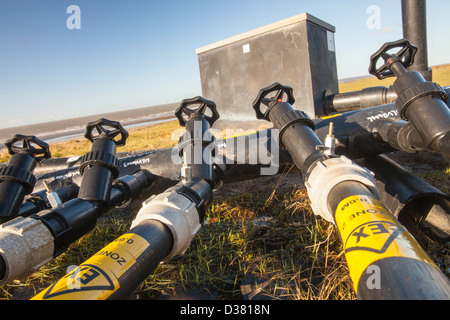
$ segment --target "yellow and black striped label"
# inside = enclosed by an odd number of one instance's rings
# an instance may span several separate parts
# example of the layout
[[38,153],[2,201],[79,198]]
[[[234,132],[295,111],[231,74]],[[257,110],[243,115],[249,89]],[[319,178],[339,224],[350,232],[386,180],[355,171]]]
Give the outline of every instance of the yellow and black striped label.
[[102,300],[107,298],[119,288],[118,279],[135,264],[136,260],[150,245],[145,239],[138,235],[131,233],[126,233],[109,244],[85,262],[71,271],[57,282],[31,299],[89,300]]
[[376,261],[391,257],[405,257],[420,260],[434,266],[435,265],[412,236],[391,214],[380,201],[368,196],[352,196],[341,201],[336,210],[335,220],[343,242],[344,250],[351,278],[356,292],[359,280],[363,272]]

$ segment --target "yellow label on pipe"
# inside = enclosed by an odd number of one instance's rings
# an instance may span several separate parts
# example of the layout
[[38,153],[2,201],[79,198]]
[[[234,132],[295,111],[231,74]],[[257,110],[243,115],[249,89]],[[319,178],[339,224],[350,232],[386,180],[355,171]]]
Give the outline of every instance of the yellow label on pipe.
[[85,262],[71,271],[57,282],[31,299],[50,299],[73,300],[102,300],[107,298],[119,288],[118,279],[135,263],[137,258],[147,249],[150,244],[141,236],[131,233],[126,233],[109,244]]
[[343,242],[344,250],[351,278],[356,292],[359,280],[364,271],[373,263],[378,260],[390,257],[404,257],[411,258],[423,261],[436,267],[431,259],[426,254],[417,242],[412,236],[390,213],[381,202],[371,197],[358,195],[349,197],[340,202],[336,210],[335,220]]

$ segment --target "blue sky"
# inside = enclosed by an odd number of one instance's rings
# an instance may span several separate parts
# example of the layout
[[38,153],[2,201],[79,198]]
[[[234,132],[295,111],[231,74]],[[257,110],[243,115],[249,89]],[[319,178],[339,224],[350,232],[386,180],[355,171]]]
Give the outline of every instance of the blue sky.
[[[402,38],[402,28],[400,0],[341,1],[265,0],[187,0],[183,1],[169,0],[164,1],[142,0],[0,0],[0,108],[2,116],[1,128],[141,107],[178,101],[201,94],[200,77],[195,49],[214,42],[305,12],[336,26],[335,38],[338,75],[340,79],[367,75],[369,56],[385,42]],[[427,3],[429,65],[450,63],[450,40],[448,16],[450,0],[432,0]],[[81,29],[68,30],[66,22],[71,15],[66,12],[70,4],[80,7]],[[380,8],[380,28],[371,29],[366,26],[370,15],[367,10],[372,4]]]

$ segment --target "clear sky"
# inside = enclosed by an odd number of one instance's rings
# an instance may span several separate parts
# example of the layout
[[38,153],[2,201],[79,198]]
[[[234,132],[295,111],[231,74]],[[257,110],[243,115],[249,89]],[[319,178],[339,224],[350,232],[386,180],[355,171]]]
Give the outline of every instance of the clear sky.
[[[368,75],[369,56],[385,42],[402,39],[401,0],[314,0],[183,0],[0,0],[0,94],[1,128],[40,122],[180,101],[201,94],[200,76],[195,49],[262,26],[306,12],[335,26],[336,30],[335,38],[338,75],[340,79]],[[450,41],[449,24],[450,0],[428,0],[427,7],[429,66],[450,63]],[[73,20],[74,11],[66,12],[70,4],[80,7],[80,20]],[[379,8],[379,25],[373,25],[373,11],[367,10],[374,5]],[[79,21],[81,29],[68,29],[67,20],[72,25]]]

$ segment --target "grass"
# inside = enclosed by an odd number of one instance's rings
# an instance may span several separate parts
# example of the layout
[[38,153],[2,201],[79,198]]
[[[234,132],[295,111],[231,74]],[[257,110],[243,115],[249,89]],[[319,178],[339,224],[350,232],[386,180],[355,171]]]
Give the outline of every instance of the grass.
[[[147,128],[139,128],[130,130],[126,145],[117,148],[117,152],[141,151],[144,150],[157,149],[176,146],[177,140],[172,139],[173,132],[180,129],[178,121],[170,121],[165,123],[159,124],[150,130]],[[53,158],[76,156],[83,155],[90,151],[91,147],[91,142],[84,138],[56,143],[52,143],[50,148]],[[10,156],[6,150],[0,151],[0,162],[5,162],[9,160]]]
[[[242,299],[245,292],[247,297],[257,294],[259,298],[282,299],[354,299],[346,271],[346,265],[340,250],[340,243],[332,227],[312,214],[305,191],[292,186],[275,191],[269,186],[259,194],[273,194],[272,200],[252,193],[243,193],[236,196],[216,199],[208,212],[207,223],[196,236],[185,255],[177,257],[161,266],[154,273],[142,286],[139,292],[141,297],[153,298],[162,297],[166,298],[193,295],[198,298],[205,297],[220,299]],[[259,221],[265,221],[259,226]]]
[[[396,78],[395,77],[387,78],[382,80],[378,80],[375,76],[365,78],[339,84],[339,92],[342,93],[362,90],[363,89],[368,87],[377,86],[383,86],[387,87],[393,84]],[[432,75],[433,81],[439,84],[443,87],[450,86],[450,64],[449,64],[432,67],[433,72]]]
[[[259,192],[230,192],[217,195],[207,212],[205,224],[195,237],[186,253],[160,265],[142,284],[135,295],[140,299],[241,299],[245,298],[264,299],[355,300],[355,296],[337,231],[334,226],[313,214],[305,188],[298,184],[286,183],[285,179],[289,175],[300,178],[299,173],[294,168],[288,173],[280,173],[272,183],[256,184]],[[96,228],[71,245],[67,251],[41,268],[27,279],[12,282],[0,288],[0,299],[26,299],[30,298],[63,276],[70,265],[79,265],[110,242],[127,231],[141,204],[142,199],[133,202],[126,208],[114,209],[99,219]],[[126,146],[118,148],[118,152],[154,149],[173,146],[177,143],[172,137],[172,132],[180,127],[175,121],[146,128],[131,130]],[[81,139],[50,145],[54,157],[82,155],[90,150],[90,143]],[[440,245],[430,240],[424,249],[443,271],[450,278],[448,257],[450,252],[449,244]],[[438,168],[425,172],[416,172],[425,180],[448,193],[450,186],[450,168]],[[358,90],[367,86],[384,85],[375,79],[364,79],[351,84],[341,84],[340,92]],[[450,85],[450,66],[437,67],[434,77],[444,79],[442,85]],[[1,156],[7,160],[8,156]]]

